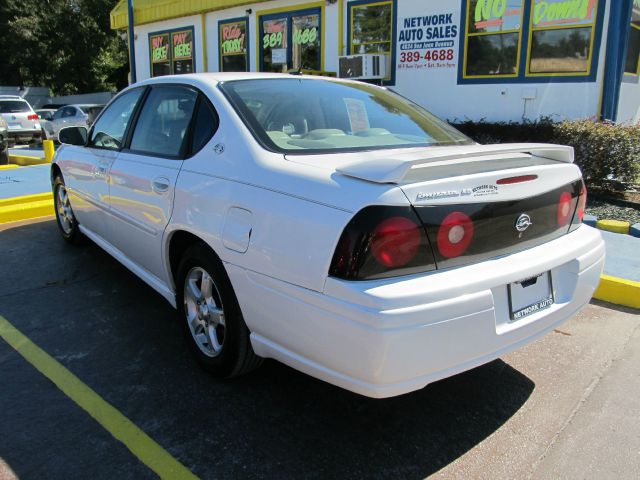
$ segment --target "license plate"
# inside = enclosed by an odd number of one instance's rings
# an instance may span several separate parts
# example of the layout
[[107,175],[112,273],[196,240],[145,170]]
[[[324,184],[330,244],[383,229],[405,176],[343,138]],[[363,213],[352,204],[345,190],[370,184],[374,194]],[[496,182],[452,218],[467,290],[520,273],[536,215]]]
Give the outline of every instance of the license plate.
[[541,275],[510,284],[509,289],[510,314],[512,321],[517,321],[550,307],[554,302],[551,278],[549,272],[546,272]]
[[17,130],[22,128],[22,125],[18,123],[9,123],[8,126],[9,129]]

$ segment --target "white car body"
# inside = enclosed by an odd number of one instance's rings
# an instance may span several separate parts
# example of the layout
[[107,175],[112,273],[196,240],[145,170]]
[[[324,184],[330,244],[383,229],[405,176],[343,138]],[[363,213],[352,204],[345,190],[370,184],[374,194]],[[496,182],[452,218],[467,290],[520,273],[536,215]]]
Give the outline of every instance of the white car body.
[[[598,231],[585,225],[541,245],[463,266],[376,280],[356,281],[338,279],[328,274],[340,236],[355,214],[370,205],[409,206],[421,197],[427,205],[446,205],[461,201],[454,193],[469,191],[480,185],[492,185],[505,176],[532,174],[540,177],[534,182],[500,186],[490,201],[508,201],[549,190],[582,178],[570,148],[546,145],[518,145],[427,147],[319,155],[291,155],[267,151],[258,142],[216,84],[221,81],[252,78],[292,78],[286,75],[238,74],[185,75],[148,80],[132,87],[165,83],[192,85],[207,96],[218,112],[219,128],[204,148],[192,157],[177,161],[119,151],[109,151],[66,145],[59,149],[53,164],[62,173],[81,231],[145,281],[175,307],[176,287],[170,259],[171,241],[186,232],[204,241],[221,258],[236,294],[256,355],[275,359],[315,377],[363,395],[380,398],[402,394],[498,358],[556,328],[588,303],[598,284],[604,263],[604,244]],[[514,322],[509,313],[509,285],[550,272],[554,304]],[[462,176],[456,169],[464,160],[464,164],[492,165]],[[504,170],[498,166],[515,158],[521,166]],[[487,202],[486,196],[469,196],[466,202]],[[535,158],[546,158],[545,164],[527,165]]]
[[89,128],[94,118],[84,111],[87,110],[98,110],[104,107],[104,105],[92,104],[75,104],[73,105],[67,105],[60,108],[55,111],[51,119],[47,121],[46,129],[49,139],[58,140],[58,134],[60,129],[72,126],[84,126]]

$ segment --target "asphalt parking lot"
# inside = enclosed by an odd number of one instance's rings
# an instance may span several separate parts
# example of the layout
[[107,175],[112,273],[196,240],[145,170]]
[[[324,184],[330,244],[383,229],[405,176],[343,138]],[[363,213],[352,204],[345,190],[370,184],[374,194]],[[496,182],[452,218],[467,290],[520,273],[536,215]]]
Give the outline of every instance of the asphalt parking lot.
[[[634,311],[594,303],[561,328],[533,344],[502,359],[404,396],[376,401],[341,390],[269,360],[251,375],[232,381],[218,381],[200,370],[186,349],[172,308],[145,284],[93,244],[71,248],[59,238],[54,219],[0,226],[0,315],[161,446],[167,453],[200,478],[300,478],[323,479],[352,478],[539,478],[640,478],[640,316]],[[7,343],[0,338],[0,479],[157,478],[155,473]]]

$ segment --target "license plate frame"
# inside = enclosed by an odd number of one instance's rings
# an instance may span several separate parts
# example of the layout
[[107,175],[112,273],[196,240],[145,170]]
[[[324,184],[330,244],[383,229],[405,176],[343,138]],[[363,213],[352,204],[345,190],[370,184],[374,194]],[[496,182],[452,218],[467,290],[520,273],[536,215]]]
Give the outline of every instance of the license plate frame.
[[555,303],[551,274],[548,271],[543,273],[508,285],[509,313],[511,322],[519,321],[534,314],[549,308]]

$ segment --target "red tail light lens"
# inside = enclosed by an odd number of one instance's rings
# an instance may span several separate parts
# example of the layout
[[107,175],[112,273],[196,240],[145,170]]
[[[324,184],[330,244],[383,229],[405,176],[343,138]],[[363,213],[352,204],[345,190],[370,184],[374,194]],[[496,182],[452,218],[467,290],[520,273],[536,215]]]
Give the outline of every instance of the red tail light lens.
[[470,245],[473,239],[474,233],[474,227],[473,222],[469,216],[461,212],[452,212],[443,220],[439,228],[437,236],[437,248],[441,255],[446,258],[453,258],[462,255]]
[[585,185],[583,184],[582,188],[578,202],[577,213],[579,221],[582,222],[584,218],[586,208],[587,200],[587,190]]
[[435,262],[426,234],[419,219],[411,207],[392,207],[372,206],[361,210],[346,226],[336,248],[329,271],[331,276],[349,280],[366,280],[391,277],[434,270]]
[[420,246],[421,240],[421,232],[422,228],[414,222],[405,217],[395,217],[385,220],[379,224],[374,233],[371,243],[371,251],[375,259],[384,266],[390,268],[399,268],[404,266],[410,262],[415,256]]
[[558,205],[557,214],[557,223],[559,227],[563,227],[568,225],[571,219],[574,212],[572,205],[572,197],[571,193],[565,191],[561,194]]
[[30,121],[38,120],[39,118],[40,117],[36,114],[30,114],[32,115],[28,115],[27,119]]

